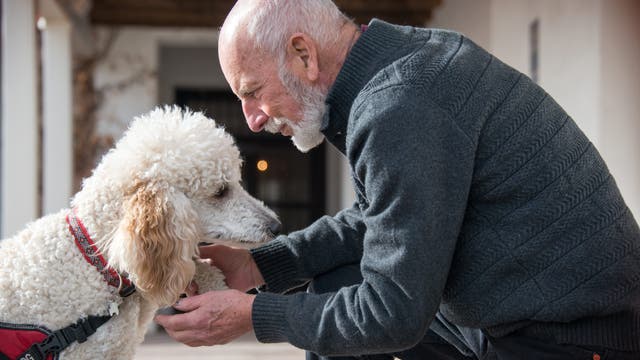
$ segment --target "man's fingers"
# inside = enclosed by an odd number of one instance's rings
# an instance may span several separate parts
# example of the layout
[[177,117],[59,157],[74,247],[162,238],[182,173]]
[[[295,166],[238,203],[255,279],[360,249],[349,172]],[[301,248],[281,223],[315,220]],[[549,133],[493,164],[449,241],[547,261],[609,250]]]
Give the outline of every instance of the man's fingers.
[[194,310],[201,306],[202,299],[202,295],[196,295],[182,298],[176,303],[172,307],[175,309],[186,313]]
[[181,314],[169,315],[157,315],[154,319],[157,323],[169,331],[175,332],[193,328],[194,323],[198,321],[198,315],[193,313],[193,311],[199,308],[201,303],[202,295],[195,295],[195,296],[183,298],[173,305],[174,310],[175,309],[185,313]]
[[185,313],[176,315],[157,315],[154,320],[166,329],[167,333],[174,339],[190,346],[195,346],[224,344],[251,330],[251,309],[255,296],[248,295],[236,290],[225,290],[221,291],[211,291],[204,294],[182,299],[174,307],[180,311],[185,311]]
[[156,323],[160,325],[168,331],[174,333],[178,332],[183,331],[192,327],[192,323],[190,320],[191,317],[189,313],[184,314],[168,315],[156,315],[154,319]]

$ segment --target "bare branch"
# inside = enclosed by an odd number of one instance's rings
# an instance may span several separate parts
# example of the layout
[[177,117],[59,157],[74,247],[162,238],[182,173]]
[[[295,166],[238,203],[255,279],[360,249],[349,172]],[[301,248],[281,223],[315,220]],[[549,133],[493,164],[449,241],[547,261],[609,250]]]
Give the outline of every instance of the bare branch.
[[[91,25],[87,13],[83,14],[78,13],[73,5],[71,0],[54,0],[71,23],[74,35],[78,40],[77,46],[81,48],[77,49],[77,50],[83,53],[90,53],[95,51],[95,42],[92,35],[93,33]],[[90,1],[88,6],[91,6]]]

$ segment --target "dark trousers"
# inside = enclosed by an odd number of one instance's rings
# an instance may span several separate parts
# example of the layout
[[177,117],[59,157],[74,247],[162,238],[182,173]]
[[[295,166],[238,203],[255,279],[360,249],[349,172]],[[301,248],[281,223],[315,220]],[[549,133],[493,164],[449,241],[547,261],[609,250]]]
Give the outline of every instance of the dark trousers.
[[[640,353],[621,352],[597,347],[590,348],[565,344],[557,344],[520,335],[517,332],[501,338],[492,338],[484,333],[479,329],[472,329],[457,326],[447,321],[441,314],[437,314],[436,318],[422,340],[414,348],[391,354],[368,355],[352,357],[328,357],[320,356],[311,352],[306,353],[306,360],[391,360],[395,358],[406,360],[535,360],[640,360]],[[314,293],[322,293],[336,291],[342,287],[353,285],[362,282],[361,274],[357,263],[339,268],[315,278],[308,287],[308,291]],[[445,339],[457,339],[457,341],[447,341]]]

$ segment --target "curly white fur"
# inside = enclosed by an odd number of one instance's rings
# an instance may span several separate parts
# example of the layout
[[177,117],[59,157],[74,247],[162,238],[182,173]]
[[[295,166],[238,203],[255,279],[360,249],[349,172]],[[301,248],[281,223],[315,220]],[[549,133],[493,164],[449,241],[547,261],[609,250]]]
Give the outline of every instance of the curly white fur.
[[197,269],[201,290],[224,287],[222,274],[212,266],[194,263],[198,243],[227,239],[246,244],[268,241],[273,237],[271,229],[277,222],[275,214],[247,193],[240,185],[240,156],[232,138],[212,120],[200,114],[169,107],[155,110],[134,120],[125,135],[103,159],[72,200],[72,205],[110,265],[119,271],[128,273],[138,290],[131,296],[122,300],[106,283],[99,272],[85,260],[77,248],[65,222],[66,209],[37,220],[13,237],[0,242],[0,323],[35,324],[54,330],[67,326],[88,315],[106,315],[111,304],[119,304],[119,313],[105,324],[83,344],[74,344],[63,352],[63,359],[132,359],[136,345],[142,341],[148,324],[158,307],[172,304],[193,278]]

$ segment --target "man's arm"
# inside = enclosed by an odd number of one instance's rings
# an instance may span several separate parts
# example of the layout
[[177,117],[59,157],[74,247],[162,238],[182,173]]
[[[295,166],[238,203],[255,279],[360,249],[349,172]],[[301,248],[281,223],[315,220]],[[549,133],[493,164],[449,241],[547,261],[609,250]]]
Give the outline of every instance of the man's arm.
[[[404,106],[406,101],[425,101],[403,88],[386,88],[384,93],[374,94],[367,104],[369,115],[361,114],[358,127],[354,129],[349,147],[350,161],[354,166],[358,180],[364,184],[366,199],[361,218],[365,228],[361,266],[363,281],[360,285],[344,288],[335,293],[315,294],[300,293],[287,296],[265,293],[258,294],[253,304],[252,315],[254,329],[259,340],[265,342],[285,341],[323,355],[349,355],[392,352],[412,346],[421,339],[438,308],[446,281],[465,211],[473,169],[474,149],[469,139],[451,118],[435,104],[427,103],[418,108]],[[330,248],[317,254],[306,254],[306,257],[331,256]],[[383,107],[394,97],[399,98],[395,106]]]
[[346,264],[359,262],[362,255],[362,242],[364,237],[365,229],[360,210],[355,203],[353,207],[343,210],[333,217],[324,216],[305,229],[285,236],[281,236],[269,243],[250,251],[270,291],[279,293],[307,282],[317,275]]

